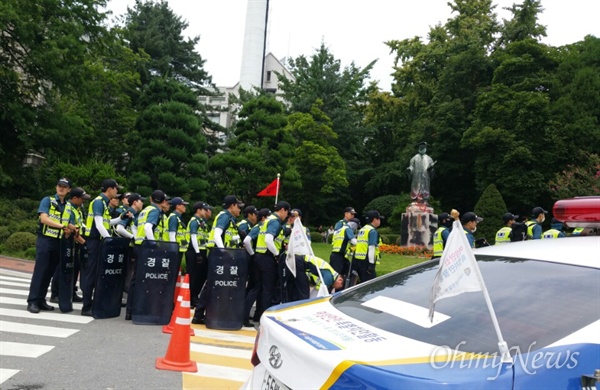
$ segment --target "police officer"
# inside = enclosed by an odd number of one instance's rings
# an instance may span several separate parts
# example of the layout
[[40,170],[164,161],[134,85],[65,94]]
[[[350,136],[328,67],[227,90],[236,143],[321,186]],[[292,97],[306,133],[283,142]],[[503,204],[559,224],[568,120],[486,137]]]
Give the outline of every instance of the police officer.
[[541,207],[535,207],[532,211],[531,215],[532,219],[526,222],[527,228],[527,239],[542,239],[542,224],[545,220],[545,216],[548,212]]
[[[235,195],[227,195],[224,199],[223,208],[225,209],[219,213],[214,220],[212,228],[210,232],[207,247],[209,251],[218,248],[237,248],[241,244],[237,224],[237,218],[241,213],[241,209],[245,206],[242,202],[238,200]],[[200,324],[204,323],[205,310],[208,299],[207,294],[209,289],[203,288],[200,294],[192,322],[195,324]]]
[[[165,225],[164,210],[169,210],[169,205],[168,198],[162,190],[156,190],[152,192],[150,199],[151,204],[143,209],[137,217],[136,228],[136,232],[134,240],[135,247],[134,248],[136,259],[140,258],[139,253],[139,249],[145,240],[162,241],[165,235],[166,229]],[[137,271],[137,264],[133,269],[129,290],[127,298],[125,320],[132,320],[131,312],[135,301],[135,282]]]
[[168,237],[165,237],[165,241],[176,242],[179,246],[179,261],[181,265],[182,273],[187,272],[185,264],[183,261],[183,256],[187,251],[189,242],[187,236],[187,227],[183,222],[181,218],[186,211],[189,203],[185,201],[180,197],[173,197],[169,204],[174,207],[174,211],[167,217],[167,231]]
[[375,264],[379,256],[379,235],[376,229],[380,226],[381,222],[385,217],[379,214],[378,210],[371,210],[366,213],[366,225],[359,230],[357,240],[356,249],[352,265],[352,269],[356,271],[361,283],[376,278]]
[[208,269],[207,256],[207,244],[210,231],[210,227],[208,221],[212,214],[213,207],[204,202],[196,202],[193,206],[193,210],[194,214],[188,223],[187,227],[188,239],[190,243],[186,256],[187,270],[190,277],[191,306],[196,307],[198,303],[198,298],[203,285],[206,282]]
[[438,228],[434,234],[433,245],[433,255],[432,259],[441,257],[444,249],[452,226],[453,218],[447,212],[442,212],[438,217]]
[[[82,298],[76,294],[77,288],[76,283],[80,267],[80,252],[85,244],[85,240],[82,235],[83,219],[81,208],[85,200],[92,198],[82,188],[78,187],[70,190],[70,198],[67,203],[62,218],[68,220],[68,224],[71,231],[74,232],[71,236],[74,240],[73,251],[73,302],[82,302]],[[51,290],[51,295],[50,302],[58,303],[59,287],[60,267],[57,267],[52,279]]]
[[347,224],[348,221],[356,215],[356,210],[352,207],[346,207],[344,210],[344,218],[338,221],[334,227],[334,231],[336,231],[341,228],[342,225]]
[[54,307],[46,303],[45,298],[50,281],[60,260],[60,240],[62,236],[72,234],[67,221],[63,219],[63,214],[66,204],[66,197],[71,188],[71,181],[66,178],[62,178],[57,181],[55,195],[45,197],[41,200],[38,210],[39,222],[36,245],[36,259],[27,300],[27,310],[32,313],[38,313],[41,311],[53,311]]
[[[246,291],[245,305],[244,326],[247,327],[253,327],[253,324],[249,322],[249,317],[251,309],[258,297],[259,287],[256,283],[255,276],[254,256],[259,235],[260,230],[266,219],[272,212],[267,208],[263,208],[257,212],[257,223],[253,226],[243,242],[244,246],[249,254],[248,271],[249,276]],[[259,317],[254,316],[253,319],[255,322],[259,322]]]
[[101,252],[101,240],[112,236],[112,226],[116,225],[121,219],[121,215],[111,219],[109,208],[109,204],[110,200],[119,196],[118,190],[123,188],[113,179],[106,179],[102,182],[101,189],[102,193],[91,202],[89,206],[84,235],[88,256],[84,264],[82,264],[80,285],[83,293],[83,303],[81,315],[88,316],[92,316],[92,302],[93,292],[96,284],[97,270]]
[[121,237],[131,239],[126,274],[126,278],[124,286],[124,291],[129,293],[136,259],[133,242],[137,233],[137,219],[141,211],[144,207],[142,202],[147,199],[136,193],[127,193],[122,202],[124,206],[120,209],[121,214],[125,214],[127,217],[118,223],[115,230],[116,235]]
[[552,218],[551,223],[551,228],[543,233],[542,238],[545,239],[551,239],[567,237],[563,230],[564,228],[563,223],[555,218]]
[[337,273],[345,276],[346,278],[349,273],[351,261],[346,259],[346,254],[348,250],[348,243],[351,246],[355,246],[357,242],[354,231],[349,225],[349,221],[355,219],[351,217],[347,222],[341,224],[339,228],[334,231],[332,241],[332,251],[330,255],[330,264]]
[[244,218],[238,222],[238,229],[241,234],[240,234],[242,241],[247,235],[250,231],[253,226],[256,225],[258,217],[258,211],[255,206],[249,205],[244,208],[243,213]]
[[512,226],[516,221],[519,216],[508,212],[503,215],[502,219],[504,224],[502,228],[497,231],[495,238],[495,245],[500,245],[512,242]]
[[259,236],[257,240],[256,251],[254,261],[254,276],[258,291],[258,297],[255,318],[259,318],[266,309],[272,305],[275,292],[278,283],[278,265],[277,260],[282,248],[282,242],[275,237],[279,237],[285,220],[288,216],[291,207],[289,203],[285,201],[280,201],[274,206],[274,211],[264,222],[259,231]]
[[473,212],[467,212],[462,216],[461,221],[462,226],[464,231],[467,236],[468,241],[471,248],[475,248],[475,239],[474,234],[477,229],[477,224],[484,220],[480,217],[479,217]]
[[[286,284],[287,290],[288,302],[296,301],[310,298],[310,285],[314,285],[317,292],[323,282],[329,293],[332,289],[339,291],[343,285],[343,277],[332,268],[325,260],[313,255],[295,255],[296,267],[296,276],[294,277],[291,272],[287,273],[288,281]],[[320,277],[319,272],[322,277],[323,281]]]

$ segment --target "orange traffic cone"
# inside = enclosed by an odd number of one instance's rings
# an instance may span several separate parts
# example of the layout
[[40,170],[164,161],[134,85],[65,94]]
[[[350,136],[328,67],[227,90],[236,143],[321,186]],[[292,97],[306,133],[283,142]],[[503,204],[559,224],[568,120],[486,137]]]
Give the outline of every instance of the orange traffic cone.
[[184,278],[181,273],[181,269],[180,268],[179,273],[177,279],[177,280],[174,293],[174,302],[175,306],[177,304],[177,300],[180,293],[181,285],[184,281]]
[[190,294],[189,289],[183,289],[183,298],[179,307],[177,317],[175,321],[174,328],[165,357],[156,359],[156,368],[158,369],[187,372],[197,372],[197,366],[195,362],[190,359],[190,334],[189,332],[191,320],[190,315]]
[[[184,289],[187,289],[189,293],[189,275],[186,275],[182,284],[181,285],[180,293],[177,299],[173,313],[169,324],[163,326],[162,331],[164,333],[172,334],[174,329],[175,324],[181,303],[183,301],[183,297]],[[195,334],[194,330],[190,326],[190,336],[194,336]]]

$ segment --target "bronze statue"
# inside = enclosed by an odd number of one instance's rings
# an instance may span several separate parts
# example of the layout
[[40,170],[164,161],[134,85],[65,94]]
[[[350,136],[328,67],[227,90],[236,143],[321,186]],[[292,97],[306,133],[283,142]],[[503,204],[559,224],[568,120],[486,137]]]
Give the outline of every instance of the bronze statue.
[[411,198],[418,203],[427,203],[430,196],[430,181],[434,175],[434,170],[433,168],[436,162],[431,159],[426,153],[427,149],[427,142],[422,142],[418,144],[418,154],[417,154],[411,158],[409,166],[406,170],[411,181]]

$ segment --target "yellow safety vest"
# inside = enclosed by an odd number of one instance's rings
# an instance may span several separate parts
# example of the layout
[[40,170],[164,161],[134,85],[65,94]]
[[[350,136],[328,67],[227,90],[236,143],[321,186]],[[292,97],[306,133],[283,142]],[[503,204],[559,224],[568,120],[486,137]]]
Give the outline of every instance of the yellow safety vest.
[[[234,220],[231,217],[227,228],[224,232],[223,244],[225,248],[232,248],[236,246],[233,241],[233,237],[238,235],[238,231],[237,226]],[[207,248],[211,248],[215,247],[214,236],[217,222],[220,216],[227,213],[225,211],[221,211],[214,220],[213,223],[212,228],[209,235],[208,240]]]
[[532,239],[533,237],[533,228],[537,223],[536,221],[532,221],[530,220],[526,222],[527,230],[527,239]]
[[[372,225],[368,224],[361,228],[358,233],[357,242],[355,254],[355,259],[359,260],[363,260],[367,258],[369,243],[369,235],[371,231],[375,229]],[[379,242],[376,246],[375,256],[375,260],[377,260],[379,253]]]
[[433,256],[436,257],[441,257],[443,253],[444,247],[443,237],[442,235],[443,231],[447,230],[447,228],[448,227],[442,226],[438,228],[434,234],[433,245]]
[[[256,252],[262,254],[267,253],[268,248],[265,239],[268,225],[273,221],[280,218],[276,215],[271,213],[265,220],[259,229],[259,235],[257,241],[256,248]],[[280,252],[283,240],[282,228],[274,240],[274,244],[278,252]]]
[[[144,225],[146,224],[148,217],[150,211],[154,210],[158,210],[162,215],[162,213],[158,207],[152,204],[145,207],[140,213],[137,220],[137,234],[135,237],[135,244],[140,246],[146,238],[145,229]],[[153,230],[154,236],[154,240],[158,241],[163,238],[163,232],[164,216],[161,215],[157,224]]]
[[103,202],[103,216],[102,214],[103,221],[103,225],[108,232],[111,233],[110,217],[108,204],[105,202],[103,197],[99,194],[89,205],[88,210],[88,214],[86,220],[85,230],[84,234],[87,238],[90,236],[94,222],[93,205],[98,201]]
[[510,238],[510,234],[512,230],[511,227],[503,227],[497,231],[495,238],[495,245],[499,245],[509,243],[511,242]]
[[[66,224],[63,218],[64,208],[67,208],[64,204],[61,211],[61,206],[55,197],[49,197],[50,201],[50,208],[48,212],[48,215],[51,220],[65,226],[68,225],[68,218]],[[52,238],[61,238],[63,231],[59,229],[49,226],[40,222],[41,226],[41,235]]]
[[207,223],[203,219],[196,216],[193,216],[188,223],[187,227],[186,236],[187,241],[191,243],[191,224],[193,220],[197,221],[198,225],[198,229],[196,233],[196,239],[198,243],[198,248],[201,250],[205,250],[207,245],[209,234]]
[[174,212],[169,215],[169,217],[167,218],[164,235],[165,233],[164,241],[170,241],[169,234],[169,227],[171,218],[176,218],[177,220],[176,242],[178,243],[179,247],[179,252],[186,252],[188,247],[189,241],[187,231],[185,226],[178,215]]
[[548,230],[542,234],[542,239],[554,239],[559,238],[559,233],[560,235],[561,231],[556,229],[550,229]]
[[342,227],[335,231],[334,232],[332,239],[332,252],[341,253],[343,253],[342,252],[344,248],[342,248],[344,243],[345,237],[346,239],[345,231],[350,228],[347,224],[343,224]]
[[[329,263],[322,259],[313,255],[305,255],[304,258],[305,263],[312,264],[321,271],[326,270],[330,272],[333,278],[334,283],[339,274],[333,269]],[[306,273],[309,278],[316,286],[317,290],[320,288],[321,281],[317,274],[313,274],[310,270],[309,264],[307,264],[305,268],[306,269]]]

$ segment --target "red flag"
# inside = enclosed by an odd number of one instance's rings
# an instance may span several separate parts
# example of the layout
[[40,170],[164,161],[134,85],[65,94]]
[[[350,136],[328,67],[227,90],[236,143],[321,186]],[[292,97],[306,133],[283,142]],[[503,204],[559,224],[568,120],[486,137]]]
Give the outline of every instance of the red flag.
[[257,194],[257,196],[265,196],[270,197],[277,196],[278,190],[278,179],[275,179],[274,181]]

